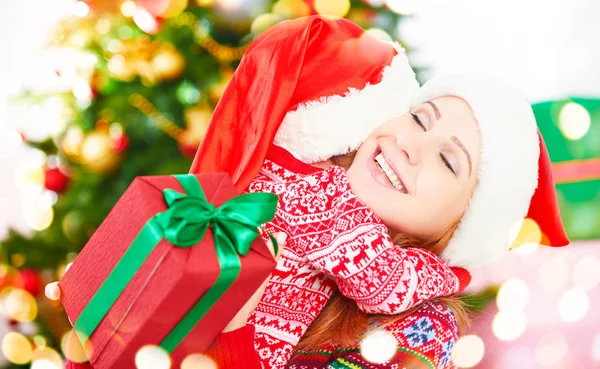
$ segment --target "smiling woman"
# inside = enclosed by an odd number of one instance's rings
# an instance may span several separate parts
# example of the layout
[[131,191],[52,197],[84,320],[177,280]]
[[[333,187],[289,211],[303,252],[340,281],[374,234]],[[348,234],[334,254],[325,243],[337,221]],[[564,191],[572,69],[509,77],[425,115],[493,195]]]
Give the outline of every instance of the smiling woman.
[[[382,367],[452,367],[450,354],[458,335],[460,308],[451,297],[463,289],[470,279],[467,270],[450,266],[468,267],[490,263],[509,249],[509,228],[527,215],[535,219],[553,244],[567,243],[557,210],[548,158],[529,105],[517,90],[495,79],[482,76],[458,75],[435,78],[419,88],[401,46],[379,42],[350,21],[317,16],[281,22],[258,37],[250,46],[218,104],[190,172],[227,172],[241,192],[270,192],[280,196],[276,215],[264,228],[271,233],[286,232],[287,241],[263,296],[246,322],[225,335],[245,340],[244,353],[258,352],[252,358],[267,368],[372,367],[358,352],[362,336],[382,327],[399,345]],[[358,150],[348,165],[333,165],[337,156]],[[504,150],[508,138],[519,143],[511,151]],[[247,367],[248,354],[231,367]],[[315,351],[293,354],[295,346]],[[324,359],[313,352],[332,354]],[[230,356],[243,351],[229,348]],[[520,180],[506,177],[509,171]]]
[[472,174],[472,168],[478,169],[480,145],[478,125],[468,104],[461,98],[449,96],[440,98],[417,105],[411,112],[390,120],[379,127],[361,145],[347,174],[353,189],[359,198],[368,206],[392,229],[426,239],[439,238],[446,227],[462,215],[477,183],[477,176]]

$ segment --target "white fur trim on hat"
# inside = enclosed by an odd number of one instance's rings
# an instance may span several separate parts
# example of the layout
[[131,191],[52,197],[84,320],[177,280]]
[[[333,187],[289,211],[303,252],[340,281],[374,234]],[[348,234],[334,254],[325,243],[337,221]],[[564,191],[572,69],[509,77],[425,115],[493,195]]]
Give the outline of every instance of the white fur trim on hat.
[[[381,82],[374,84],[368,84],[362,89],[350,88],[345,95],[324,96],[317,101],[310,101],[299,105],[297,109],[287,113],[274,139],[274,144],[283,147],[300,160],[309,164],[326,160],[333,156],[347,153],[358,148],[377,127],[389,120],[409,111],[409,103],[420,88],[414,72],[410,66],[404,49],[398,43],[391,43],[397,52],[391,63],[383,69]],[[335,73],[335,67],[331,65],[332,73]]]
[[479,160],[478,183],[467,209],[460,222],[459,226],[442,256],[450,265],[469,268],[483,266],[499,259],[509,248],[516,236],[513,226],[521,224],[528,211],[531,199],[538,183],[538,161],[540,153],[538,133],[535,119],[531,106],[521,93],[512,86],[491,76],[455,74],[434,78],[423,85],[410,107],[444,96],[454,96],[461,97],[469,104],[478,123],[480,135],[481,154]]

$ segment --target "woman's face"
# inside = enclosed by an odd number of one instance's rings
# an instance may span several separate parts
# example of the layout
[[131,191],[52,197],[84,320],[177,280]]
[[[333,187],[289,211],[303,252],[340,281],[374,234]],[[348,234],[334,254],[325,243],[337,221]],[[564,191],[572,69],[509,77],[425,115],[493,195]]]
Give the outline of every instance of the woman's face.
[[444,229],[461,217],[476,186],[480,152],[480,141],[477,123],[468,104],[462,98],[447,96],[419,105],[409,113],[387,122],[374,131],[360,147],[347,173],[351,186],[357,197],[376,213],[390,229],[425,239],[439,237]]

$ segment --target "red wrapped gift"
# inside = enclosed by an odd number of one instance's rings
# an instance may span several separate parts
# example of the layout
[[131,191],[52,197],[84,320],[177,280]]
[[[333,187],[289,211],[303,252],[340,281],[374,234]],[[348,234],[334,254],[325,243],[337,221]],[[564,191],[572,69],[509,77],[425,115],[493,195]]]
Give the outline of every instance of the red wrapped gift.
[[275,212],[277,196],[265,193],[238,195],[230,179],[225,173],[209,174],[142,177],[136,178],[59,282],[64,307],[95,369],[122,368],[135,368],[136,353],[146,345],[158,346],[168,353],[175,369],[187,355],[204,351],[268,276],[275,266],[273,257],[258,233],[257,226],[272,219]]

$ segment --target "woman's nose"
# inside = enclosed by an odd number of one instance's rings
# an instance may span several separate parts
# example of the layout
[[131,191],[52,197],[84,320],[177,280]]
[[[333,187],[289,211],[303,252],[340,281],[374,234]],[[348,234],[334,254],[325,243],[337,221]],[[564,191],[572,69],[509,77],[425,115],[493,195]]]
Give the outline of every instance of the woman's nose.
[[410,132],[402,132],[395,136],[396,140],[396,144],[401,153],[406,154],[409,165],[418,165],[420,161],[421,156],[421,152],[423,144],[422,140],[421,135]]

